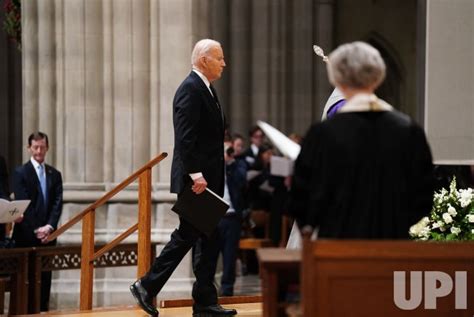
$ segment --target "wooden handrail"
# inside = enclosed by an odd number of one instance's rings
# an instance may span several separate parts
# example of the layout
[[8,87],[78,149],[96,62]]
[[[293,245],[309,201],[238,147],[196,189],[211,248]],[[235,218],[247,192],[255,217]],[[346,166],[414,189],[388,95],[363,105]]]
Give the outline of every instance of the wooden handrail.
[[51,234],[50,234],[48,238],[48,242],[52,241],[82,219],[87,213],[98,208],[113,197],[119,192],[134,181],[146,170],[154,166],[167,157],[167,153],[163,152],[143,166],[115,187],[84,210],[75,216]]
[[[144,275],[151,263],[151,255],[149,251],[151,243],[151,184],[151,168],[167,157],[167,153],[163,152],[143,166],[96,201],[59,228],[48,237],[48,241],[52,241],[82,219],[83,220],[82,231],[81,264],[80,310],[91,310],[93,298],[93,282],[94,260],[98,258],[115,247],[122,241],[138,229],[138,250],[137,273],[138,276]],[[139,179],[138,202],[138,222],[96,252],[94,247],[95,239],[95,211],[127,186],[137,179]]]
[[114,239],[114,240],[107,244],[102,247],[101,249],[94,253],[92,261],[93,260],[95,260],[101,257],[101,256],[109,251],[115,247],[122,241],[127,238],[127,237],[138,229],[138,223],[135,224],[135,225],[131,227],[126,231]]

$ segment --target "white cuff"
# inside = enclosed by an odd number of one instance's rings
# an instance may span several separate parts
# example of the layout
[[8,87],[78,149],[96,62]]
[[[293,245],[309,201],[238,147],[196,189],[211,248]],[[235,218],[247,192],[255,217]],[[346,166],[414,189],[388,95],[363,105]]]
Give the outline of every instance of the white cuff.
[[203,177],[203,174],[200,172],[196,172],[198,173],[191,173],[189,174],[193,181],[201,177]]

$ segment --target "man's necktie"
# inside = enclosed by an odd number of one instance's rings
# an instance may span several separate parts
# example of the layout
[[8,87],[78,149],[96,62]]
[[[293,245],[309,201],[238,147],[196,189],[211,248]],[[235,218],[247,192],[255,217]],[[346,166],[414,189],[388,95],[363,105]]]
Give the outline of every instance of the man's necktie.
[[210,89],[212,93],[212,95],[216,103],[218,109],[221,116],[222,122],[224,122],[224,115],[218,99],[217,96],[216,92],[213,86],[211,85],[210,84]]
[[210,89],[212,93],[212,95],[220,112],[222,111],[220,104],[218,100],[216,92],[213,86],[211,85],[210,84]]
[[42,191],[44,204],[46,205],[47,197],[47,193],[46,178],[44,166],[41,163],[38,168],[39,170],[39,178],[41,189]]

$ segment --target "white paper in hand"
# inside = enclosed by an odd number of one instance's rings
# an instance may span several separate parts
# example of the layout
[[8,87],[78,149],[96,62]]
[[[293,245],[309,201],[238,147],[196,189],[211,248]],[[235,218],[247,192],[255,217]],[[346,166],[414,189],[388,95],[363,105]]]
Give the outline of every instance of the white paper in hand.
[[9,223],[14,221],[23,215],[31,200],[23,200],[9,201],[4,199],[0,199],[0,223]]
[[276,156],[272,156],[271,158],[270,167],[270,174],[272,175],[285,177],[293,175],[293,171],[294,161],[288,158]]

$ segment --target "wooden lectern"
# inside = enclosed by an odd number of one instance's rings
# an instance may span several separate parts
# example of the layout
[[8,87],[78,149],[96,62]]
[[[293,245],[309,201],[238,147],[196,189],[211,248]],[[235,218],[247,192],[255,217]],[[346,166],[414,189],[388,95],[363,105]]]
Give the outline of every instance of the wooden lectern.
[[[474,316],[474,242],[435,243],[431,242],[367,240],[323,240],[311,241],[305,238],[302,256],[301,278],[302,310],[304,316],[320,317],[403,316],[421,317],[426,316],[441,316],[470,317]],[[400,279],[401,274],[405,274],[405,280]],[[395,281],[397,285],[397,297],[395,293]],[[418,272],[410,278],[412,272]],[[420,290],[415,288],[421,286]],[[410,305],[406,303],[411,300]]]

